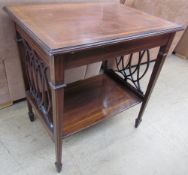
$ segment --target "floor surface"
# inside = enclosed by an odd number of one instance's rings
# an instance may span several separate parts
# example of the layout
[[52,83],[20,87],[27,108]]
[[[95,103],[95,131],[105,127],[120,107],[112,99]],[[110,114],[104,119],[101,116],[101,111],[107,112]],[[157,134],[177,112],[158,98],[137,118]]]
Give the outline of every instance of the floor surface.
[[[139,105],[133,108],[99,124],[91,128],[79,133],[64,140],[63,147],[63,170],[60,174],[69,175],[188,175],[188,60],[184,60],[171,55],[167,60],[161,74],[151,98],[150,102],[144,115],[143,121],[138,129],[134,129],[134,122],[139,109]],[[50,138],[38,120],[32,123],[28,120],[26,102],[21,102],[0,111],[0,175],[51,175],[56,174],[54,163],[54,145]]]

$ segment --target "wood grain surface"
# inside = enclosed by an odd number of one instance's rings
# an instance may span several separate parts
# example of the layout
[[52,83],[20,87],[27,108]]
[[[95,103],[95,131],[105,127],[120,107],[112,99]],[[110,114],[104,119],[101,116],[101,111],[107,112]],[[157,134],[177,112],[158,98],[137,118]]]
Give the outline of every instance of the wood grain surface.
[[178,25],[144,13],[117,3],[63,3],[61,4],[29,5],[11,6],[5,8],[15,21],[19,25],[30,35],[48,52],[54,53],[59,52],[74,51],[76,48],[81,49],[105,44],[110,44],[132,39],[139,37],[143,37],[173,31],[181,30],[183,28]]
[[64,124],[62,133],[63,137],[67,136],[86,128],[99,122],[100,121],[113,116],[141,102],[141,99],[135,95],[129,90],[121,84],[116,82],[106,75],[105,74],[90,78],[84,81],[73,83],[69,85],[65,88],[65,100],[64,113],[63,124]]

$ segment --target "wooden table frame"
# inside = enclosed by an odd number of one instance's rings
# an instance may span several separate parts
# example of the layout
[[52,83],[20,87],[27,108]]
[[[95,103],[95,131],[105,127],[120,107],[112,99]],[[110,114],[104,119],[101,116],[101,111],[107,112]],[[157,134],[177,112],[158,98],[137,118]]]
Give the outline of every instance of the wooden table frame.
[[[123,36],[98,42],[94,42],[89,44],[77,45],[69,47],[64,47],[57,49],[47,49],[46,45],[37,38],[36,35],[26,28],[20,21],[17,12],[8,8],[4,8],[14,20],[17,40],[19,48],[23,71],[26,95],[30,120],[34,121],[36,116],[41,120],[52,139],[55,143],[56,159],[55,165],[59,173],[62,168],[62,139],[81,130],[93,125],[107,118],[115,115],[137,104],[141,103],[141,108],[135,122],[136,129],[142,120],[142,117],[160,72],[176,32],[183,29],[182,26],[163,23],[158,19],[153,18],[157,25],[157,30],[151,30],[153,26],[148,22],[145,28],[147,32],[139,31],[134,35],[127,35],[133,31],[127,31],[128,34],[124,37]],[[65,70],[68,69],[97,62],[103,61],[103,74],[87,79],[66,85],[64,81]],[[160,47],[146,91],[143,91],[141,86],[140,81],[146,74],[150,64],[150,57],[149,48]],[[145,56],[147,59],[146,67],[142,73],[140,67]],[[138,60],[135,66],[132,62],[133,54],[138,52]],[[109,63],[112,61],[116,62],[116,68],[112,68]],[[128,18],[130,13],[124,15]],[[159,26],[164,24],[167,28]],[[91,5],[85,6],[88,8],[92,7]],[[129,57],[124,58],[125,55],[129,55]],[[145,14],[139,14],[145,17]],[[33,108],[36,114],[34,116]],[[137,16],[139,13],[135,11]],[[97,34],[101,31],[96,31]],[[127,10],[132,13],[130,9]],[[145,18],[147,20],[152,18]],[[132,30],[131,28],[126,30]]]
[[[68,55],[58,55],[49,57],[45,54],[29,36],[16,25],[17,35],[17,39],[19,42],[20,53],[23,53],[25,49],[28,52],[33,52],[27,55],[31,55],[34,53],[38,60],[39,59],[41,63],[46,65],[50,70],[50,83],[49,85],[52,96],[51,100],[53,113],[52,115],[53,123],[54,123],[52,127],[50,125],[50,119],[45,117],[43,111],[35,100],[36,99],[35,95],[32,95],[29,89],[30,89],[29,83],[27,78],[25,78],[25,82],[26,88],[29,113],[30,120],[34,122],[34,114],[32,108],[36,110],[38,116],[41,120],[51,136],[55,143],[56,153],[56,167],[58,172],[60,172],[62,165],[61,161],[62,157],[62,138],[66,135],[62,135],[63,131],[63,121],[64,91],[66,86],[64,83],[64,70],[67,68],[71,68],[99,61],[108,61],[109,59],[113,59],[119,56],[141,51],[146,50],[153,47],[160,46],[160,50],[154,66],[152,74],[145,94],[140,93],[140,91],[128,83],[106,66],[105,67],[105,73],[123,86],[128,88],[136,95],[137,99],[135,103],[142,102],[141,108],[137,118],[135,122],[135,127],[138,127],[142,119],[143,114],[154,86],[161,70],[163,64],[167,55],[169,48],[174,37],[174,33],[162,34],[155,36],[149,37],[128,41],[118,44],[107,46],[105,48],[97,47],[92,50],[86,51],[82,51],[86,54],[83,55],[82,52]],[[86,128],[90,125],[93,125],[93,123],[89,123],[89,125],[83,127]],[[77,132],[84,128],[77,128]],[[24,62],[26,56],[22,58],[23,62]],[[129,105],[125,107],[128,108],[134,104]],[[77,58],[75,63],[73,57]],[[66,60],[66,56],[71,57]],[[92,60],[87,58],[92,57]],[[67,135],[73,134],[72,133],[68,133]],[[25,73],[28,70],[24,70]]]

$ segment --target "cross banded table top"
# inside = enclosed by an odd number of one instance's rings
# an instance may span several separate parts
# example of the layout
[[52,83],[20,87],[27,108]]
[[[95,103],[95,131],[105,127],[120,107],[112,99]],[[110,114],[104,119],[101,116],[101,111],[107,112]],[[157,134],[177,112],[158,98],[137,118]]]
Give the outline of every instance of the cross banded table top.
[[62,3],[60,4],[27,5],[11,6],[4,8],[18,24],[42,47],[48,52],[53,54],[93,47],[110,44],[143,37],[182,30],[182,26],[147,14],[143,12],[133,9],[124,5],[112,3]]

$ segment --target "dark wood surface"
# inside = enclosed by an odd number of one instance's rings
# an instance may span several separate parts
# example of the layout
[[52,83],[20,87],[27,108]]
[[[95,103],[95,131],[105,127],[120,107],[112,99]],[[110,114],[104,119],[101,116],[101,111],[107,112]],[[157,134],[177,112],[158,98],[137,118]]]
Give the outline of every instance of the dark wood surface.
[[87,48],[115,43],[135,38],[156,35],[160,33],[166,33],[176,31],[182,28],[181,26],[144,13],[117,3],[65,3],[61,4],[33,5],[23,5],[6,7],[6,10],[23,29],[47,52],[52,54],[73,51]]
[[130,41],[126,41],[122,43],[113,44],[113,45],[96,48],[85,50],[81,52],[75,52],[74,54],[70,53],[65,54],[65,61],[65,69],[73,68],[76,67],[93,63],[100,61],[111,60],[121,55],[127,55],[131,53],[136,52],[147,49],[153,48],[159,46],[165,45],[168,39],[169,35],[167,34],[162,34],[158,36],[146,37],[139,39],[134,39]]
[[[145,109],[164,62],[173,39],[175,32],[183,29],[183,27],[144,13],[119,4],[103,3],[67,3],[63,4],[29,5],[23,5],[8,7],[4,8],[12,18],[14,22],[22,60],[24,71],[26,73],[25,80],[30,120],[35,120],[32,108],[36,110],[36,116],[39,117],[55,143],[56,159],[56,168],[59,173],[62,167],[62,138],[72,134],[90,126],[104,119],[114,115],[142,101],[142,103],[140,111],[135,123],[136,128],[140,124]],[[139,61],[133,71],[131,66],[122,65],[129,70],[128,75],[123,68],[123,77],[118,75],[114,76],[116,70],[113,70],[113,76],[109,73],[108,60],[117,60],[118,57],[122,58],[128,54],[132,55],[134,51],[141,55],[147,50],[157,46],[161,47],[158,55],[147,87],[145,92],[141,91],[140,82],[141,77],[140,66],[142,56],[139,56]],[[100,61],[104,61],[104,70],[108,75],[101,75],[65,86],[64,81],[64,75],[65,69],[93,63]],[[129,64],[130,62],[132,56],[129,56]],[[133,74],[137,74],[136,79]],[[112,80],[108,76],[114,77]]]
[[70,84],[65,89],[65,101],[64,114],[63,125],[64,123],[63,130],[63,136],[71,135],[72,134],[90,126],[98,122],[121,112],[141,102],[141,99],[139,98],[126,88],[117,83],[106,75],[102,74],[92,78],[82,81]]

